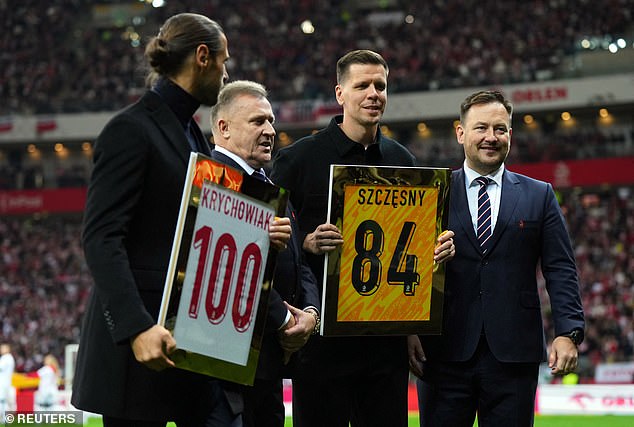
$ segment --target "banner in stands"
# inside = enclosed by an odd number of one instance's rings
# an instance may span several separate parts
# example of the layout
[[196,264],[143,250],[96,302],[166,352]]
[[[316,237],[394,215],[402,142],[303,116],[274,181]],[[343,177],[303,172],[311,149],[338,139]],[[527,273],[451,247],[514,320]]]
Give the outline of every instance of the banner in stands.
[[510,164],[506,165],[509,170],[551,183],[556,188],[563,188],[577,186],[595,186],[607,184],[634,184],[634,157],[624,157],[622,158],[611,158],[534,163],[530,164]]
[[605,414],[624,415],[634,415],[634,385],[560,385],[540,385],[536,403],[536,412],[540,414],[568,414],[591,415]]
[[[552,183],[555,188],[566,188],[578,186],[598,186],[606,184],[614,185],[621,184],[634,184],[634,157],[609,158],[586,160],[514,164],[507,164],[508,169],[537,179]],[[0,215],[15,215],[39,213],[62,213],[83,212],[86,200],[87,188],[80,188],[43,189],[33,190],[0,190]]]
[[[502,91],[508,99],[512,99],[515,114],[540,111],[594,107],[599,108],[630,104],[634,101],[634,73],[627,73],[548,81],[501,85],[495,88]],[[104,112],[59,114],[54,116],[15,115],[0,117],[0,142],[18,142],[74,140],[93,140],[115,113],[113,110]],[[389,123],[417,122],[422,118],[429,120],[455,118],[457,106],[477,88],[471,87],[453,89],[394,93],[390,95],[390,107],[386,110],[383,121]],[[283,128],[285,124],[294,127],[300,124],[313,128],[325,126],[335,114],[340,114],[341,108],[336,101],[311,100],[286,101],[273,104],[277,123]],[[197,111],[200,117],[209,117],[209,107],[203,106]],[[204,134],[211,132],[209,120],[200,122]]]
[[38,213],[62,213],[83,212],[85,204],[87,189],[85,188],[51,189],[4,191],[0,191],[0,214],[5,215],[16,215]]

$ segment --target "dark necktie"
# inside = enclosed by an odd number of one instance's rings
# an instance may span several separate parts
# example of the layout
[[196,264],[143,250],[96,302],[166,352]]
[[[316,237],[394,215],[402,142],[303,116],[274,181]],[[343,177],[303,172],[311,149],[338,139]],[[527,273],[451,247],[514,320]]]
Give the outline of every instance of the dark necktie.
[[481,176],[475,179],[480,186],[478,194],[478,208],[477,231],[477,238],[484,253],[488,250],[488,242],[492,234],[491,225],[492,225],[491,218],[491,208],[490,199],[487,190],[488,185],[493,181],[489,178]]
[[266,176],[266,175],[262,169],[255,169],[252,175],[255,178],[261,181],[266,182],[270,182],[270,181]]

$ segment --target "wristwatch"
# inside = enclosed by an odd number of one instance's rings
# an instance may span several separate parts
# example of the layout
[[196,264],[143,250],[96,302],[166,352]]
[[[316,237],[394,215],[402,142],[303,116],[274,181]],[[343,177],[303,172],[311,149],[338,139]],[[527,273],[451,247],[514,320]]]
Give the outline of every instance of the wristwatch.
[[573,329],[573,330],[567,333],[561,334],[560,336],[568,337],[576,346],[579,346],[583,340],[584,336],[583,331],[582,329]]
[[320,332],[320,323],[321,325],[320,317],[316,310],[312,308],[309,308],[304,310],[306,312],[310,314],[314,317],[316,323],[314,328],[312,332],[312,335],[318,335]]

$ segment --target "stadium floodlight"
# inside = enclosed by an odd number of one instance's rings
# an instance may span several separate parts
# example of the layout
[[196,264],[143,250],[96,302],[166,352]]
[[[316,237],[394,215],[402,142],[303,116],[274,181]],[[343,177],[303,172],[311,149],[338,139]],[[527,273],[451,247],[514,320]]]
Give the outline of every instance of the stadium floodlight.
[[304,34],[310,34],[314,33],[315,29],[315,28],[310,20],[306,20],[301,23],[301,29]]

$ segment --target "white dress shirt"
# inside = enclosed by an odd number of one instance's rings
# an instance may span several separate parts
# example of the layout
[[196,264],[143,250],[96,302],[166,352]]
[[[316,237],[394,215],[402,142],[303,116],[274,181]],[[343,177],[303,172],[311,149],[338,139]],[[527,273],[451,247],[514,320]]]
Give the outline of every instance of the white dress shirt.
[[[475,180],[481,175],[468,167],[465,160],[463,167],[465,172],[465,180],[466,192],[473,226],[477,236],[478,199],[478,195],[480,184]],[[494,181],[488,185],[487,190],[489,195],[491,207],[491,225],[492,235],[494,231],[500,207],[502,184],[502,178],[504,170],[504,163],[500,168],[492,174],[484,175]]]

